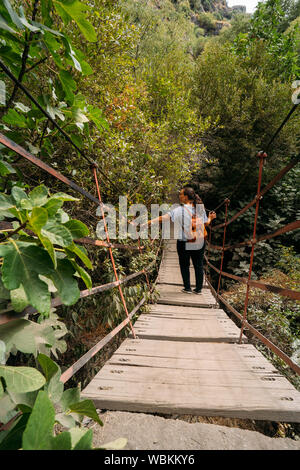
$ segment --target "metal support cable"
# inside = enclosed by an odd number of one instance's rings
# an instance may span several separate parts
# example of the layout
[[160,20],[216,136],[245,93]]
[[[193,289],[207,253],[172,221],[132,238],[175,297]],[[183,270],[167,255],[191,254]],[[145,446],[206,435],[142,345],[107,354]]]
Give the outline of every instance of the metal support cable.
[[299,103],[297,104],[295,104],[289,112],[286,117],[276,131],[265,148],[267,153],[270,147],[273,142],[284,126],[288,121],[297,108],[297,107]]
[[[104,225],[105,234],[106,234],[107,243],[110,244],[110,240],[106,222],[105,214],[103,208],[100,190],[97,174],[97,168],[95,164],[94,164],[92,168],[93,173],[97,190],[98,197]],[[114,258],[111,247],[108,247],[110,257],[116,281],[118,282],[119,279],[115,264]],[[124,308],[126,314],[129,319],[129,315],[125,299],[120,285],[118,285],[119,292]],[[136,337],[131,320],[129,323],[132,331],[133,337],[136,338]]]
[[[286,173],[296,165],[299,163],[299,155],[294,159],[279,172],[274,177],[260,193],[259,196],[260,198],[266,194]],[[251,201],[239,211],[230,219],[228,220],[227,225],[228,225],[234,221],[256,203],[256,197]],[[213,230],[214,230],[225,227],[223,223],[220,224],[215,226],[214,225]],[[222,204],[226,203],[224,201]]]
[[[277,136],[296,110],[299,103],[293,106],[285,118],[275,132],[266,146],[264,147],[266,152],[268,152],[270,148],[271,145],[274,141]],[[232,198],[248,175],[250,171],[252,168],[252,163],[245,172],[243,176],[238,184],[234,189],[232,193],[224,199],[232,199]],[[225,201],[223,201],[213,210],[215,211],[224,205]]]
[[[15,77],[4,63],[0,60],[0,66],[6,74],[24,93],[28,97],[30,101],[34,103],[37,107],[52,123],[64,137],[79,153],[91,166],[95,162],[89,157],[74,143],[70,137],[57,123],[50,115],[37,101],[22,83]],[[118,189],[109,177],[98,167],[99,172],[116,188],[114,189]]]
[[222,252],[220,266],[220,272],[218,282],[217,293],[219,294],[220,287],[221,281],[221,277],[223,265],[224,255],[224,251],[226,235],[227,221],[227,216],[228,208],[230,201],[231,200],[227,199],[225,201],[225,213],[224,224],[223,239]]

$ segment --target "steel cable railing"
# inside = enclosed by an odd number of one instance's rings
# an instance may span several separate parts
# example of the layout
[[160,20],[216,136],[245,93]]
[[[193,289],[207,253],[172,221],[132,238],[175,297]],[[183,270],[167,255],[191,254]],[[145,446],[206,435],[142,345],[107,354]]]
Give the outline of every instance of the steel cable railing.
[[[99,200],[72,181],[50,166],[46,164],[16,143],[0,133],[0,143],[10,149],[59,180],[71,188],[98,205],[100,204],[101,210],[105,209],[105,205],[101,203],[101,195]],[[129,323],[131,324],[131,319],[145,301],[145,295],[142,299],[130,314],[127,310],[125,299],[122,292],[121,297],[127,317],[126,319],[89,351],[85,354],[84,359],[77,361],[76,366],[71,366],[72,375],[69,370],[68,374],[64,373],[62,380],[66,381],[110,340]],[[118,287],[120,292],[120,286],[125,283],[141,275],[145,275],[147,280],[148,288],[150,287],[147,272],[155,263],[155,260],[145,268],[138,272],[121,279],[119,279],[116,273],[116,267],[114,266],[116,281],[105,285],[97,286],[91,289],[87,289],[80,292],[80,298],[82,298],[99,293],[112,288]],[[99,246],[106,248],[110,251],[112,262],[113,262],[112,248],[122,248],[135,249],[132,245],[111,244],[108,238],[106,242],[99,241],[85,237],[76,241],[83,244],[88,244],[96,247]],[[30,314],[37,313],[33,307],[27,307],[24,311],[12,317],[5,314],[5,316],[0,317],[0,324],[7,323],[17,318]],[[57,298],[51,300],[51,307],[56,307],[62,305],[61,299]],[[161,238],[160,243],[155,255],[156,259],[163,240]],[[141,253],[144,247],[139,245],[136,249]],[[103,220],[105,221],[105,215],[102,211]],[[9,229],[7,224],[4,229]]]
[[[252,270],[254,258],[254,249],[256,244],[260,242],[300,228],[300,221],[294,221],[284,226],[269,234],[266,234],[256,237],[256,231],[259,209],[259,204],[262,197],[269,190],[292,168],[299,162],[299,159],[293,160],[278,173],[261,192],[262,173],[265,160],[267,156],[264,152],[259,152],[257,156],[260,160],[257,190],[255,198],[230,219],[227,222],[227,209],[225,212],[225,219],[223,223],[211,228],[208,246],[208,251],[213,250],[221,252],[220,268],[219,269],[210,262],[208,256],[205,256],[208,275],[209,273],[209,267],[218,273],[218,287],[216,292],[208,279],[208,282],[216,298],[222,302],[241,322],[241,328],[239,341],[241,344],[243,332],[246,327],[249,330],[298,374],[300,374],[300,367],[282,351],[247,321],[247,313],[250,287],[258,288],[266,291],[271,292],[299,301],[300,299],[300,292],[291,289],[287,289],[276,286],[270,285],[261,281],[256,281],[251,279]],[[256,206],[252,238],[239,243],[229,245],[225,245],[226,231],[226,227],[255,204]],[[237,276],[223,271],[223,260],[225,251],[231,250],[238,247],[247,245],[251,246],[250,263],[249,267],[248,278]],[[219,292],[220,288],[220,281],[222,276],[238,281],[242,283],[246,284],[246,291],[243,316],[233,308]],[[215,229],[223,227],[223,245],[212,245],[211,239]],[[228,207],[228,200],[225,200],[226,208]]]

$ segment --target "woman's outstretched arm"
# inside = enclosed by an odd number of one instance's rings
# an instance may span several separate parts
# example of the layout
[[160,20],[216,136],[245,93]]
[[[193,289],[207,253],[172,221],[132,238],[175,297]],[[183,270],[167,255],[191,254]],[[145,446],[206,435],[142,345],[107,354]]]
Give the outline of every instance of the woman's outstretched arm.
[[170,215],[171,214],[167,213],[163,215],[160,215],[160,216],[153,219],[150,219],[147,223],[148,227],[149,226],[153,223],[158,222],[162,222],[164,220],[170,219]]

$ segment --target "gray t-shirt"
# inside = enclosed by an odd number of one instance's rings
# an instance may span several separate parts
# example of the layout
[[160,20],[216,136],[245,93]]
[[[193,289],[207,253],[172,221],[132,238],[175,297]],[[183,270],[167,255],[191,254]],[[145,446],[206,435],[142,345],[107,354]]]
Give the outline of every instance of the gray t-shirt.
[[203,204],[197,204],[196,209],[193,205],[185,204],[177,207],[173,209],[168,212],[172,221],[174,224],[174,237],[178,239],[178,240],[187,241],[192,238],[192,234],[191,230],[192,224],[192,216],[196,214],[199,227],[197,225],[197,233],[204,233],[204,225],[208,220],[205,209]]

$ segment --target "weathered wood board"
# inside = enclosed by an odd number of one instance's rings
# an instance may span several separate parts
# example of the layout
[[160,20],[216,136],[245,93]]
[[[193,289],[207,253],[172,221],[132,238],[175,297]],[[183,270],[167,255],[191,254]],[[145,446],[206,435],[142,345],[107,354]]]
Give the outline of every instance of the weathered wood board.
[[216,305],[216,301],[212,294],[210,290],[206,289],[202,290],[201,294],[197,295],[193,293],[189,294],[181,292],[181,287],[175,285],[163,284],[156,285],[160,295],[158,301],[159,304],[178,305],[196,307],[213,307]]
[[240,331],[234,323],[229,319],[222,316],[212,315],[208,314],[210,309],[199,309],[198,315],[186,313],[186,307],[184,314],[179,306],[180,311],[176,313],[176,307],[174,307],[174,313],[170,314],[166,313],[165,314],[159,313],[141,315],[134,325],[135,334],[140,338],[151,339],[159,339],[184,341],[237,342],[239,339]]
[[181,342],[126,339],[110,360],[82,393],[82,397],[93,399],[97,407],[104,409],[135,411],[234,417],[282,421],[300,422],[300,395],[288,381],[278,373],[270,363],[251,345],[245,345],[214,343],[185,343]]

